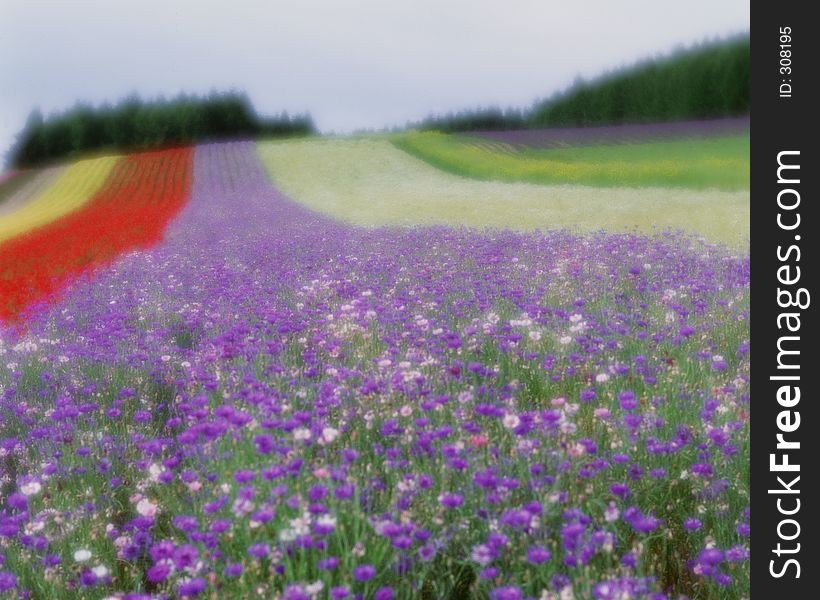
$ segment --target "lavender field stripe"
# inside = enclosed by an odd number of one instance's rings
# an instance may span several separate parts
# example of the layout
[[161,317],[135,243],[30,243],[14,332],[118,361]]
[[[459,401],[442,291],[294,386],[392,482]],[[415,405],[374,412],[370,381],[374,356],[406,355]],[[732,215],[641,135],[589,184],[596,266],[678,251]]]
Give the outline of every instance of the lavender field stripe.
[[750,116],[730,117],[732,118],[640,124],[626,124],[605,126],[565,127],[495,131],[479,131],[465,132],[464,135],[487,139],[517,147],[544,148],[558,148],[568,146],[637,143],[649,141],[704,138],[744,133],[750,130]]

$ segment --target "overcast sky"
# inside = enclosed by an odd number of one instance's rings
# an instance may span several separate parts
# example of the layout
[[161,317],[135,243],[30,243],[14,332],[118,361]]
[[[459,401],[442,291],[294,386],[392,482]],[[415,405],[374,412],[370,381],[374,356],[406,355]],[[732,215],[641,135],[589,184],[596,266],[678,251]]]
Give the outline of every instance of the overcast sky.
[[135,90],[143,96],[235,88],[247,91],[260,114],[310,111],[320,130],[339,132],[404,124],[432,113],[482,105],[525,106],[571,83],[577,74],[588,77],[629,62],[711,37],[749,31],[749,0],[221,0],[0,0],[0,156],[9,146],[35,104],[46,113],[68,107],[78,100],[111,102]]

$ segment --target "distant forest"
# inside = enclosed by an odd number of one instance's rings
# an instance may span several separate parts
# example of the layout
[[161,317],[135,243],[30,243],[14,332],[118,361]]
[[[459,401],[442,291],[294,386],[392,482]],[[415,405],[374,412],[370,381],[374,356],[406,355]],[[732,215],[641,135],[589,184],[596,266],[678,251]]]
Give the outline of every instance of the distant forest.
[[82,103],[64,112],[50,115],[46,119],[37,108],[31,114],[8,155],[9,163],[16,168],[29,167],[87,152],[110,150],[122,152],[225,138],[269,136],[273,137],[302,136],[315,133],[315,127],[309,114],[290,116],[286,113],[267,118],[259,117],[245,93],[227,92],[203,96],[181,95],[172,99],[144,100],[136,96],[129,97],[113,105],[105,104],[97,108]]
[[[514,129],[664,121],[730,116],[748,113],[750,109],[750,61],[749,34],[744,34],[720,41],[700,44],[660,58],[649,59],[605,74],[590,81],[579,79],[568,89],[536,104],[529,109],[485,108],[429,117],[407,127],[446,132]],[[121,152],[235,137],[278,137],[311,135],[316,131],[310,115],[259,117],[245,93],[227,92],[203,96],[181,95],[173,99],[144,100],[134,95],[115,104],[96,107],[86,104],[44,118],[39,109],[32,112],[7,157],[11,166],[19,168],[29,167],[87,152],[110,150]]]
[[536,104],[530,110],[487,108],[429,117],[411,127],[448,132],[575,126],[696,119],[740,115],[750,112],[750,58],[749,35],[744,34],[719,41],[697,45],[661,58],[644,60],[634,65],[607,73],[590,81],[579,79],[568,89]]

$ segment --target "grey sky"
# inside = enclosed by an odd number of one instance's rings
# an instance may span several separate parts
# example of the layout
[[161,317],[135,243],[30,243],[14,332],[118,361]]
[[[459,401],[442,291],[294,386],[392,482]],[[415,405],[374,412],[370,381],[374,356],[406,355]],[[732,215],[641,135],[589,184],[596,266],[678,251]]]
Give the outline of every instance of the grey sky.
[[569,84],[577,74],[592,76],[606,69],[709,37],[749,30],[749,0],[222,0],[0,0],[0,155],[7,150],[34,104],[46,112],[66,108],[81,98],[95,103],[119,98],[134,90],[145,96],[235,88],[246,90],[260,113],[310,111],[320,129],[340,131],[403,124],[435,112],[490,104],[523,106]]

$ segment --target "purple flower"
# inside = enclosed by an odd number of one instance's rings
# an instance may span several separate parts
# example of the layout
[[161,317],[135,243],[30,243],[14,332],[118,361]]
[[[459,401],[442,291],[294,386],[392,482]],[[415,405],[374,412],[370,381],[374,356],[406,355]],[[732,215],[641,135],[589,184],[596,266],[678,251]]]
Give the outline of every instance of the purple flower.
[[447,493],[442,495],[440,500],[442,505],[446,508],[451,509],[460,507],[463,503],[463,498],[460,494]]
[[629,552],[624,554],[621,558],[621,562],[623,565],[634,569],[637,565],[637,557],[633,552]]
[[542,546],[532,546],[528,549],[527,556],[527,560],[532,564],[539,565],[550,560],[551,556],[551,552]]
[[728,363],[724,358],[719,356],[715,356],[712,360],[711,366],[714,371],[721,372],[725,371],[728,367]]
[[658,519],[653,516],[642,516],[631,523],[633,528],[637,531],[641,533],[650,533],[658,527],[659,523]]
[[171,565],[166,562],[161,562],[150,567],[146,574],[149,581],[153,583],[159,583],[165,580],[171,574]]
[[490,600],[523,600],[523,594],[520,588],[516,586],[505,586],[494,589],[490,593]]
[[738,545],[739,546],[734,546],[728,549],[725,554],[725,559],[730,562],[737,562],[745,560],[749,558],[749,553],[748,549],[744,546]]
[[327,487],[320,485],[315,485],[310,488],[308,492],[308,496],[311,501],[315,502],[319,501],[323,499],[327,496],[328,492]]
[[89,569],[84,569],[80,575],[80,581],[82,585],[90,587],[96,585],[98,581],[98,577],[94,572]]
[[256,475],[254,471],[245,470],[241,470],[234,473],[234,479],[239,483],[246,483],[255,479]]
[[419,555],[423,561],[428,562],[434,558],[436,554],[436,548],[430,544],[427,544],[419,548]]
[[358,566],[354,568],[353,573],[354,578],[358,581],[367,581],[375,577],[376,573],[376,568],[372,565],[368,564],[364,564]]
[[716,548],[708,548],[701,551],[698,556],[697,561],[702,564],[713,566],[723,561],[724,555],[720,549]]
[[266,558],[270,553],[270,548],[268,544],[259,542],[252,545],[248,548],[248,554],[253,557],[259,559]]
[[697,475],[707,478],[712,476],[714,471],[712,465],[704,462],[694,463],[692,466],[692,472]]
[[619,393],[618,397],[621,408],[626,411],[630,411],[635,409],[638,404],[637,398],[634,393],[630,390],[626,390]]
[[630,494],[630,488],[625,484],[619,483],[615,483],[610,486],[610,492],[614,495],[619,497],[623,499],[627,498]]
[[195,546],[189,545],[184,545],[176,548],[173,553],[173,560],[177,569],[183,569],[194,564],[198,557],[198,552]]
[[17,492],[10,494],[7,500],[8,505],[14,509],[22,511],[27,509],[28,505],[28,498],[24,494]]
[[390,587],[382,587],[377,590],[373,596],[374,600],[393,600],[394,594],[394,590]]
[[255,436],[254,441],[258,452],[262,454],[267,454],[271,453],[274,447],[274,442],[272,436],[263,434]]
[[17,578],[15,574],[11,572],[7,571],[0,571],[0,592],[5,592],[13,589],[17,587]]
[[283,596],[283,600],[311,600],[310,595],[299,585],[291,585],[286,588]]
[[196,578],[184,582],[178,585],[176,590],[179,597],[194,597],[206,590],[207,584],[205,580],[201,578]]

